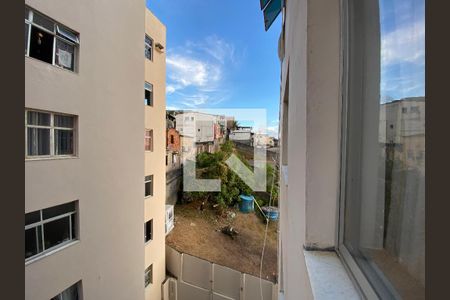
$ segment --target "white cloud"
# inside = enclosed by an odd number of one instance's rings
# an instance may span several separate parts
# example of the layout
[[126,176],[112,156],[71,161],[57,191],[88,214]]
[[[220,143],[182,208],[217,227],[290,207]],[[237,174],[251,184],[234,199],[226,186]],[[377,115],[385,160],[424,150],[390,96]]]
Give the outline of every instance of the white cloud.
[[402,63],[406,62],[420,64],[424,64],[425,46],[425,28],[424,21],[422,20],[414,23],[410,23],[402,26],[391,32],[383,36],[381,43],[381,49],[382,65],[387,66],[393,64]]
[[[180,87],[196,86],[197,87],[206,87],[215,83],[221,78],[221,69],[217,66],[203,61],[179,54],[167,56],[166,62],[168,69],[168,75],[169,79]],[[175,85],[172,85],[173,91],[175,91]]]
[[229,66],[229,62],[234,63],[234,46],[221,39],[215,35],[204,38],[204,41],[196,42],[187,41],[183,47],[179,47],[169,51],[166,60],[167,66],[168,82],[166,90],[167,95],[171,95],[180,106],[192,107],[205,106],[221,102],[226,98],[227,92],[225,85],[225,74]]

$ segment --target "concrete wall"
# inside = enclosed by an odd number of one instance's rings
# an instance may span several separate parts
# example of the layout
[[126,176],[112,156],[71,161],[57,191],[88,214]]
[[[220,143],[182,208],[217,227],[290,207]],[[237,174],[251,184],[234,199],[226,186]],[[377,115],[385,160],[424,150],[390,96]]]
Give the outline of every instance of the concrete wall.
[[[166,28],[147,8],[145,11],[145,33],[149,35],[153,40],[153,61],[145,59],[145,81],[153,84],[154,100],[153,106],[145,106],[145,128],[149,129],[153,129],[154,144],[153,151],[145,153],[145,175],[153,175],[153,196],[143,199],[145,203],[145,221],[153,219],[153,240],[146,244],[145,249],[145,265],[142,266],[144,271],[149,264],[153,264],[153,283],[148,286],[145,291],[145,299],[161,299],[162,284],[165,279],[165,226],[166,174],[165,158],[166,152],[166,128],[165,124],[166,112],[165,88],[166,68],[166,56],[165,52],[160,52],[156,50],[155,44],[158,43],[166,47]],[[144,41],[144,33],[141,40]],[[143,192],[143,185],[140,190]],[[140,130],[143,132],[144,128]]]
[[283,16],[284,26],[284,38],[280,39],[285,55],[282,61],[281,105],[280,120],[281,153],[280,184],[280,283],[280,290],[284,292],[285,299],[312,299],[312,293],[303,253],[303,247],[325,248],[334,247],[337,225],[337,201],[339,186],[339,138],[340,92],[339,87],[340,53],[340,0],[299,0],[286,2],[286,12]]
[[221,299],[234,300],[261,300],[261,294],[260,283],[262,290],[262,295],[265,300],[278,299],[277,294],[277,286],[269,281],[262,279],[219,265],[210,262],[184,253],[181,253],[170,247],[166,247],[167,271],[177,279],[177,292],[178,300],[194,300],[201,299],[210,300]]
[[25,213],[79,199],[79,242],[25,266],[25,299],[48,300],[81,279],[84,299],[144,299],[143,203],[144,143],[144,113],[143,109],[144,61],[143,47],[144,27],[144,1],[111,1],[25,0],[26,4],[72,29],[80,33],[80,42],[78,72],[73,73],[32,58],[25,57],[25,107],[78,115],[78,158],[25,161]]

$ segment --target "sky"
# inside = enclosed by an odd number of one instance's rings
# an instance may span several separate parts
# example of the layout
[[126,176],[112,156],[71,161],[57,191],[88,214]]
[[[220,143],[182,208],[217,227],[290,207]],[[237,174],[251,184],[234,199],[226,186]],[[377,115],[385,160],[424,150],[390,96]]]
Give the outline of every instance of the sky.
[[[277,53],[278,39],[281,28],[281,14],[266,33],[264,29],[263,17],[258,0],[147,0],[147,6],[167,27],[167,43],[165,48],[167,52],[167,81],[166,91],[167,109],[227,109],[254,108],[267,110],[267,132],[274,137],[278,135],[280,76],[280,64]],[[424,96],[425,92],[424,56],[425,50],[424,0],[380,0],[381,64],[380,102],[385,102],[407,97]]]
[[281,13],[268,31],[264,31],[264,23],[259,0],[228,0],[224,1],[212,0],[147,0],[147,6],[167,27],[166,62],[167,72],[166,85],[166,101],[167,109],[252,109],[267,109],[267,133],[277,137],[278,131],[280,80],[280,63],[277,52],[279,35],[281,30]]
[[381,97],[383,102],[399,99],[407,97],[421,96],[425,96],[425,13],[424,9],[425,5],[425,0],[380,0],[380,7],[381,52]]

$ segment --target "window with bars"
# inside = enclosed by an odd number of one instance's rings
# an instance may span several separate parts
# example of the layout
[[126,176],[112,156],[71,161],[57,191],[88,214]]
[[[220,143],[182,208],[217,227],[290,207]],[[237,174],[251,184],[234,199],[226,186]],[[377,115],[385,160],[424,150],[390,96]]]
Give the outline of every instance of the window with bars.
[[75,127],[76,117],[72,115],[31,110],[27,109],[25,112],[25,123],[26,157],[29,158],[49,157],[60,156],[75,156]]
[[54,21],[40,13],[28,7],[25,7],[25,55],[71,71],[75,71],[75,64],[76,54],[79,44],[79,35],[72,30]]
[[145,151],[153,151],[153,130],[145,130]]
[[145,87],[144,85],[145,92],[145,96],[144,101],[145,105],[149,106],[153,106],[153,85],[147,82],[145,82]]
[[148,197],[153,196],[153,175],[148,175],[150,176],[145,176],[145,197]]
[[151,38],[147,35],[145,35],[145,57],[150,60],[153,60],[153,39]]
[[31,212],[25,214],[25,260],[27,261],[64,245],[77,238],[77,232],[76,228],[77,224],[77,201],[67,203],[44,209]]
[[153,218],[145,223],[144,230],[144,239],[145,243],[149,242],[149,241],[153,240]]
[[153,264],[150,265],[150,266],[146,268],[145,273],[145,287],[149,286],[148,285],[153,283]]

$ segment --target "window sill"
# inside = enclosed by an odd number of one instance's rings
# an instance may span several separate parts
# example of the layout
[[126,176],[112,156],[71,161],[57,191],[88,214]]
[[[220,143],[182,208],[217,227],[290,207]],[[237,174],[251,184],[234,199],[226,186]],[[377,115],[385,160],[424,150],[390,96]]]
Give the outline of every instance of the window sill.
[[57,69],[57,70],[61,70],[70,73],[68,74],[79,75],[79,72],[76,72],[76,71],[64,68],[55,64],[46,62],[36,58],[30,56],[26,54],[25,53],[25,58],[47,65],[51,66]]
[[62,250],[67,248],[80,242],[80,240],[73,240],[66,243],[64,243],[56,248],[51,250],[47,252],[45,252],[27,261],[25,261],[25,266],[27,266],[35,262],[51,255]]
[[331,251],[311,251],[303,250],[304,254],[308,273],[311,285],[312,292],[315,299],[325,300],[330,299],[347,299],[345,300],[361,299],[358,291],[354,285],[350,277],[341,261],[335,252]]
[[25,161],[34,161],[49,160],[53,160],[70,159],[77,159],[80,157],[78,156],[68,155],[70,156],[54,156],[42,157],[44,156],[38,157],[25,157]]

